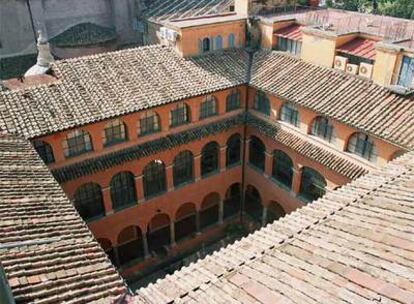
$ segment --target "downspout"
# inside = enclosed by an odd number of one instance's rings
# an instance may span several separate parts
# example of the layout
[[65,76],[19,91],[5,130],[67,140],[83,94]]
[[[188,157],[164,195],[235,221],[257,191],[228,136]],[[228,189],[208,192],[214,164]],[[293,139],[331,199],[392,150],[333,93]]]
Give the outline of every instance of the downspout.
[[240,223],[243,224],[244,216],[243,217],[244,212],[245,200],[245,178],[246,158],[246,154],[247,146],[246,142],[247,138],[246,139],[247,133],[247,125],[246,121],[248,109],[249,93],[249,85],[251,77],[251,73],[253,58],[255,50],[250,48],[247,51],[249,56],[248,63],[247,73],[246,78],[247,86],[245,104],[244,112],[243,135],[243,143],[242,166],[241,189],[240,212]]
[[34,37],[35,44],[37,44],[37,36],[34,24],[32,12],[30,2],[30,0],[26,0],[26,3],[28,10],[30,18],[32,29]]

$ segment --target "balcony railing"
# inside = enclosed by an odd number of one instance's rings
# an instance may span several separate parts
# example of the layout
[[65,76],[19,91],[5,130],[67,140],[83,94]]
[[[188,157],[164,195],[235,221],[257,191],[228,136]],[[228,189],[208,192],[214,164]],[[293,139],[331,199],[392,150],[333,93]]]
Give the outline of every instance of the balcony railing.
[[364,33],[373,35],[382,38],[385,42],[394,43],[407,48],[414,48],[414,21],[406,20],[389,16],[365,14],[361,13],[335,9],[329,9],[318,7],[312,7],[296,5],[270,6],[258,5],[254,14],[255,16],[262,17],[276,21],[288,19],[296,19],[297,22],[304,25],[313,26],[322,30],[328,31],[338,35],[352,33]]

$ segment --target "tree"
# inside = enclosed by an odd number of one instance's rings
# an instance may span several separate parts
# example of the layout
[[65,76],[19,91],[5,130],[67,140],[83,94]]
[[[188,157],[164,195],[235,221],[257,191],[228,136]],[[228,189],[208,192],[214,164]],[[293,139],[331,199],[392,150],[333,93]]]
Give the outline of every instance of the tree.
[[326,6],[341,9],[370,13],[374,12],[378,14],[391,16],[409,19],[414,19],[414,0],[326,0]]
[[411,0],[379,0],[379,13],[382,14],[392,16],[409,19],[414,19],[414,2]]

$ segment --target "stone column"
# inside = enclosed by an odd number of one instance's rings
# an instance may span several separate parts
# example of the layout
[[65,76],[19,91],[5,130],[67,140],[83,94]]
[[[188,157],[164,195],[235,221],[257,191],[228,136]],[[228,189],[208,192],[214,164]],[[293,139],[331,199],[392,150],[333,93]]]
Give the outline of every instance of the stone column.
[[167,166],[166,167],[166,178],[167,188],[168,192],[173,191],[174,191],[173,174],[173,165],[171,164]]
[[105,215],[110,215],[114,213],[110,193],[110,187],[104,187],[106,188],[102,188],[103,202],[105,211]]
[[146,232],[142,234],[143,247],[144,251],[144,258],[147,259],[150,257],[147,238],[147,234]]
[[273,154],[267,151],[265,151],[265,165],[264,176],[266,177],[270,177],[272,174],[273,158]]
[[144,190],[143,179],[143,175],[140,175],[135,177],[135,184],[137,196],[138,203],[141,203],[145,201]]
[[245,140],[245,152],[244,150],[245,156],[245,164],[248,164],[249,162],[249,149],[250,137],[246,137]]
[[267,207],[263,207],[262,214],[262,226],[265,226],[267,222],[267,215],[268,209]]
[[175,223],[172,221],[170,221],[170,243],[171,247],[175,247],[176,246],[175,235]]
[[295,195],[299,194],[301,182],[301,175],[302,171],[300,167],[298,168],[294,168],[293,171],[292,191]]
[[224,212],[224,202],[225,201],[221,200],[219,202],[219,217],[218,221],[219,225],[223,224]]
[[220,147],[220,155],[219,162],[220,172],[224,172],[226,169],[226,156],[227,146],[225,145]]
[[194,156],[194,176],[195,182],[199,181],[201,178],[201,154]]

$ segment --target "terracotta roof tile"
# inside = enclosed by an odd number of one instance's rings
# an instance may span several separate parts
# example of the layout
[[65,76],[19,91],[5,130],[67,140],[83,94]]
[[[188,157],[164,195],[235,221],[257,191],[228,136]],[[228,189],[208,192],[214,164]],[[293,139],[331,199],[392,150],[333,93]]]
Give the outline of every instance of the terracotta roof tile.
[[337,51],[352,55],[354,56],[361,57],[371,60],[375,60],[375,54],[376,56],[375,48],[375,44],[377,41],[372,40],[359,37],[357,37],[337,48]]
[[125,284],[68,199],[29,143],[25,140],[8,136],[0,136],[0,260],[16,302],[21,303],[35,302],[42,303],[71,302],[84,303],[99,299],[108,301],[126,291]]
[[164,21],[200,17],[219,14],[220,13],[229,12],[229,7],[234,4],[234,0],[196,0],[198,1],[190,0],[156,0],[151,2],[144,12],[145,15],[151,22],[160,23]]
[[59,78],[55,83],[25,89],[0,92],[0,128],[12,133],[18,133],[31,138],[121,115],[180,100],[236,86],[247,82],[248,53],[243,50],[233,50],[192,58],[182,58],[171,48],[157,45],[59,61],[52,66],[52,70]]
[[240,114],[233,117],[227,118],[181,132],[170,134],[161,138],[142,143],[135,146],[124,149],[108,154],[100,156],[53,170],[52,173],[58,182],[62,183],[101,171],[131,161],[135,161],[141,158],[167,150],[209,136],[223,132],[239,125],[243,124],[244,118],[244,114]]
[[319,113],[405,148],[414,149],[414,101],[412,97],[406,97],[395,94],[385,88],[366,80],[331,69],[311,64],[294,57],[274,51],[261,51],[256,53],[254,57],[250,84],[259,89]]
[[336,172],[351,179],[357,178],[369,172],[371,168],[355,160],[355,161],[345,157],[336,151],[332,151],[325,147],[317,145],[308,139],[302,138],[290,131],[284,130],[278,122],[270,122],[253,115],[249,113],[246,118],[247,125],[253,127],[261,133],[267,136],[300,154],[319,163]]
[[302,25],[294,24],[293,24],[286,27],[280,29],[275,32],[274,35],[289,39],[293,40],[302,41],[302,35],[301,30],[303,27]]
[[[137,296],[129,303],[166,303],[173,300],[178,303],[210,303],[215,296],[222,299],[229,299],[227,303],[371,303],[374,301],[384,303],[412,303],[414,299],[414,270],[413,239],[414,199],[412,188],[414,181],[414,153],[410,152],[390,163],[384,168],[366,175],[335,191],[329,192],[322,198],[294,212],[208,257],[180,270],[168,277],[169,288],[173,290],[177,284],[176,279],[184,280],[188,276],[186,288],[182,292],[182,286],[178,289],[175,298],[167,297],[163,300],[165,280],[161,280],[137,291]],[[259,252],[252,249],[264,236],[271,245]],[[244,261],[237,266],[229,266],[235,255],[241,256]],[[284,226],[292,227],[292,235],[284,235]],[[211,268],[212,260],[220,268],[213,272]],[[192,277],[204,278],[211,277],[200,284],[200,280],[193,280]],[[151,297],[155,292],[159,295],[158,301]],[[250,253],[252,257],[246,258],[246,251]]]

